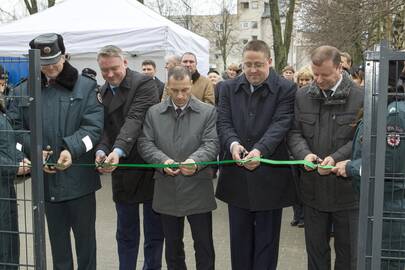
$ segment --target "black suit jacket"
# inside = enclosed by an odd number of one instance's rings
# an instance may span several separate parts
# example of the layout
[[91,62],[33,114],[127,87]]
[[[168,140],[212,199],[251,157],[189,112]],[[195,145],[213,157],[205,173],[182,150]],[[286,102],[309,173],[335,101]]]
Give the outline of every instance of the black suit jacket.
[[165,86],[165,85],[166,84],[161,81],[156,77],[155,76],[154,80],[158,89],[159,96],[159,100],[161,100],[164,90]]
[[[218,85],[219,99],[217,128],[221,146],[222,159],[231,159],[230,146],[232,142],[237,141],[249,151],[255,148],[259,150],[264,158],[279,160],[289,160],[286,142],[286,135],[292,124],[294,115],[294,104],[296,85],[280,77],[271,69],[268,77],[261,86],[252,93],[251,92],[249,83],[244,75],[240,76],[235,79],[225,81]],[[290,166],[276,166],[262,164],[252,172],[235,164],[221,167],[216,194],[218,198],[234,206],[255,211],[260,211],[283,208],[293,204],[297,198],[291,172]]]
[[[145,163],[138,153],[136,145],[137,140],[141,132],[146,112],[151,106],[159,102],[156,84],[152,78],[131,70],[127,68],[125,77],[113,95],[108,83],[103,84],[100,93],[105,110],[104,109],[105,124],[102,139],[96,150],[103,150],[107,155],[116,147],[122,149],[126,156],[120,159],[120,163]],[[113,197],[115,202],[122,202],[131,203],[148,201],[152,199],[153,193],[153,170],[146,169],[120,168],[119,167],[112,173]]]

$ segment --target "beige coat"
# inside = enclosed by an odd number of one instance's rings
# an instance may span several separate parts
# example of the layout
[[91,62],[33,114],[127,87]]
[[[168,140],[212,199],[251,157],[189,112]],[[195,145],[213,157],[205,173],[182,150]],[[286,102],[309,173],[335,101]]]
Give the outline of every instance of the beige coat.
[[[191,91],[192,91],[193,96],[205,103],[215,105],[215,100],[214,89],[212,84],[209,80],[209,79],[201,75],[200,76],[194,83],[193,81],[193,83]],[[164,92],[161,100],[165,100],[167,96],[167,87],[165,86]]]

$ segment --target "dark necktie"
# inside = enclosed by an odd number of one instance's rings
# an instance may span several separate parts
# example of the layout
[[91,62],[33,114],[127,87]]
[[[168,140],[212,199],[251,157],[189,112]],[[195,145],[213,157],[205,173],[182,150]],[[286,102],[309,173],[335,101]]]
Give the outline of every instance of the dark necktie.
[[333,91],[329,89],[330,90],[326,90],[323,92],[325,92],[327,99],[331,98],[331,97],[333,93]]
[[180,108],[178,108],[176,109],[177,117],[179,117],[182,111],[182,109]]

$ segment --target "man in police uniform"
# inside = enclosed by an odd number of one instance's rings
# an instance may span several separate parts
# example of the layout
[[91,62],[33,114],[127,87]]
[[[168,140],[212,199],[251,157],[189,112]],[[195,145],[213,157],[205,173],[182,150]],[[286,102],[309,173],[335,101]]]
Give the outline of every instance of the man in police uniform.
[[[93,148],[100,140],[103,127],[103,107],[96,99],[96,81],[85,76],[79,75],[78,71],[66,61],[63,39],[59,34],[50,33],[41,35],[33,39],[30,43],[31,48],[40,50],[42,85],[43,150],[44,159],[57,166],[44,165],[45,203],[45,209],[52,252],[53,264],[53,269],[64,270],[73,270],[73,260],[70,234],[72,230],[75,240],[78,270],[96,269],[96,241],[95,228],[96,210],[95,191],[101,187],[99,175],[94,168],[81,166],[71,167],[72,163],[81,164],[94,162],[95,153]],[[28,109],[28,101],[21,99],[16,99],[10,106],[9,115],[17,129],[29,130]],[[29,156],[29,137],[25,134],[19,138],[25,153]],[[26,83],[21,89],[27,95]]]
[[[405,145],[403,141],[403,136],[405,128],[405,101],[394,101],[389,104],[388,109],[386,133],[387,135],[385,171],[384,196],[383,232],[382,241],[382,257],[389,257],[390,259],[382,259],[381,269],[387,270],[404,269],[405,263],[398,250],[405,251],[405,224],[403,220],[405,213],[404,179],[397,176],[403,176],[405,172]],[[351,160],[347,160],[338,162],[332,172],[339,176],[351,178],[354,190],[358,193],[360,192],[361,171],[362,159],[362,150],[363,132],[364,126],[362,121],[357,128],[355,137]]]

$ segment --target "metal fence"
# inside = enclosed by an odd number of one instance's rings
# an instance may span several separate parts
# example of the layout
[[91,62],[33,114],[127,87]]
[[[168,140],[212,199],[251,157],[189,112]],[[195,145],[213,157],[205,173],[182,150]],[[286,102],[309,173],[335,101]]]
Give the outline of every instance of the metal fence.
[[404,65],[405,57],[405,52],[397,52],[391,51],[386,43],[382,43],[377,51],[366,53],[365,78],[364,129],[362,151],[362,167],[360,199],[359,233],[358,250],[358,270],[370,269],[375,270],[380,269],[405,270],[405,161],[403,155],[405,147],[405,136],[403,124],[404,115],[398,113],[388,121],[387,116],[387,106],[390,101],[404,99],[403,89],[397,86],[401,71]]
[[[6,71],[9,67],[9,75],[18,70],[18,63],[22,66],[29,64],[29,75],[28,82],[29,96],[24,96],[16,92],[10,91],[6,93],[2,99],[6,103],[20,99],[25,99],[30,105],[30,122],[31,130],[16,131],[11,128],[12,124],[6,113],[2,113],[0,119],[0,214],[0,270],[31,269],[46,269],[44,205],[42,165],[42,129],[40,109],[40,77],[39,50],[29,50],[29,59],[1,57],[0,63]],[[31,148],[29,155],[31,162],[31,172],[30,176],[16,177],[17,169],[24,150],[15,140],[23,132],[30,134]]]

